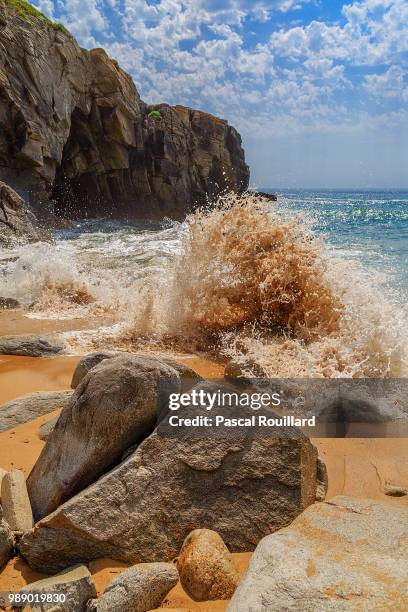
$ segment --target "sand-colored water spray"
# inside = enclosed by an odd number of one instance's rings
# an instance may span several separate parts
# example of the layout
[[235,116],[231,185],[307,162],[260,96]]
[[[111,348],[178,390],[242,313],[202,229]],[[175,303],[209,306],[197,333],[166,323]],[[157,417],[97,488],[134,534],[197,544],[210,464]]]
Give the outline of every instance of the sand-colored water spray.
[[215,207],[209,210],[198,210],[187,219],[182,236],[180,252],[163,273],[140,287],[133,326],[126,334],[135,341],[152,337],[165,343],[210,350],[242,362],[260,365],[268,376],[295,376],[360,377],[402,376],[407,372],[406,353],[407,342],[403,313],[389,302],[370,282],[359,268],[333,256],[322,239],[315,237],[301,219],[272,206],[269,202],[251,194],[240,196],[230,194],[221,198]]

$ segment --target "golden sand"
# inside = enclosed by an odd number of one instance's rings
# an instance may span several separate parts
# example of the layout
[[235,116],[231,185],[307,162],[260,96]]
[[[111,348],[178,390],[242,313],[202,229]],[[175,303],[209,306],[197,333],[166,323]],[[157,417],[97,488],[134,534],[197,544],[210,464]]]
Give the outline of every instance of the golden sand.
[[[328,497],[341,494],[389,501],[396,504],[408,504],[408,498],[386,498],[382,489],[386,482],[408,487],[408,463],[406,457],[406,439],[313,439],[327,466],[329,475],[329,486]],[[66,356],[47,358],[0,357],[0,404],[25,393],[41,390],[61,390],[69,388],[73,371],[79,358]],[[0,434],[0,467],[7,469],[14,467],[21,469],[28,475],[44,444],[38,437],[38,427],[59,412],[49,414]],[[23,586],[41,578],[41,574],[34,572],[20,559],[13,559],[0,573],[0,591],[17,590]],[[224,610],[229,602],[193,602],[179,584],[167,596],[161,607],[170,610],[180,609],[207,612],[216,612]],[[106,558],[90,563],[90,569],[95,579],[98,592],[102,592],[108,582],[127,565]],[[222,375],[222,366],[200,357],[184,357],[177,358],[197,370],[202,376],[217,377]],[[244,572],[251,553],[234,554],[234,560],[240,573]]]

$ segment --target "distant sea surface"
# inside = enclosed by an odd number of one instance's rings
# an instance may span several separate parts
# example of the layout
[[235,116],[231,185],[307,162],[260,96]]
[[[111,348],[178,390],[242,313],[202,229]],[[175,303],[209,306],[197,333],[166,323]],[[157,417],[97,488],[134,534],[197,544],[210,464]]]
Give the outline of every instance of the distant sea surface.
[[309,218],[315,231],[320,234],[324,234],[329,245],[343,257],[361,261],[366,269],[373,269],[385,275],[386,283],[398,293],[401,301],[406,302],[408,295],[408,191],[312,190],[301,190],[264,188],[263,190],[272,193],[277,193],[280,199],[284,199],[288,208]]

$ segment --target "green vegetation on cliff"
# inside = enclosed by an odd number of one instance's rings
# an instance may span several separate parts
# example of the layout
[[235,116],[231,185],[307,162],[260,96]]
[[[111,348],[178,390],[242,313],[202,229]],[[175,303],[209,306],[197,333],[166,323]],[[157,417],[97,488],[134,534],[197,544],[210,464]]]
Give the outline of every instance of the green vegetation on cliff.
[[15,8],[20,16],[24,18],[31,16],[36,17],[44,21],[49,25],[58,30],[68,33],[65,27],[61,24],[53,21],[47,17],[37,9],[33,6],[24,0],[5,0],[5,3]]

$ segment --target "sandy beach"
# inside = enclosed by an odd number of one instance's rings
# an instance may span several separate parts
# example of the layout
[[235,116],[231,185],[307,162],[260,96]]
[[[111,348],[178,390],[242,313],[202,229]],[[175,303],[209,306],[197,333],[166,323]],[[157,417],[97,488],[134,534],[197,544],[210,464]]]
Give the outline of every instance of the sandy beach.
[[[386,483],[408,487],[408,464],[406,456],[406,439],[349,439],[313,439],[314,443],[327,466],[329,478],[328,498],[341,494],[390,501],[395,504],[408,504],[408,497],[391,498],[384,495],[383,488]],[[35,391],[56,391],[69,389],[73,371],[80,357],[63,355],[49,358],[37,358],[4,356],[0,357],[0,404],[4,403],[21,395]],[[55,411],[0,434],[0,467],[8,470],[13,467],[23,470],[27,477],[44,444],[38,437],[39,427],[59,412]],[[12,559],[0,574],[0,591],[15,590],[43,576],[33,571],[20,559]],[[161,608],[172,609],[199,610],[209,612],[225,610],[227,602],[194,602],[179,584],[168,594]],[[127,565],[110,559],[102,559],[89,563],[99,594],[113,577]],[[222,377],[224,366],[220,363],[196,356],[177,356],[178,360],[190,366],[204,377]],[[234,554],[234,561],[240,574],[244,574],[251,553]],[[26,319],[22,330],[34,332],[36,323]],[[4,333],[6,316],[2,312],[0,333]],[[14,323],[22,316],[12,313]]]
[[73,612],[226,612],[408,610],[407,574],[408,474],[408,237],[406,36],[408,17],[403,0],[340,3],[281,0],[93,2],[86,3],[57,0],[0,0],[0,610],[12,611],[3,594],[29,587],[13,604]]

